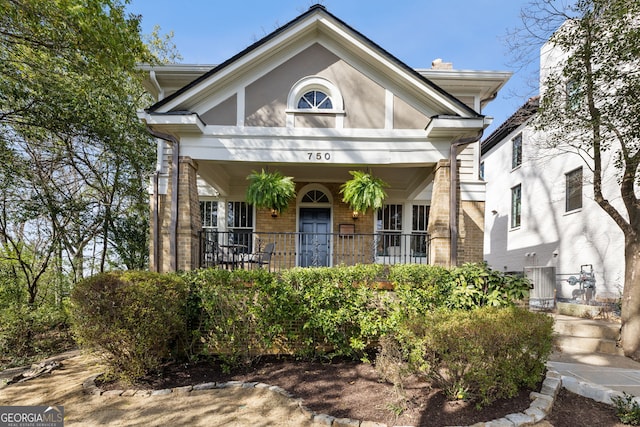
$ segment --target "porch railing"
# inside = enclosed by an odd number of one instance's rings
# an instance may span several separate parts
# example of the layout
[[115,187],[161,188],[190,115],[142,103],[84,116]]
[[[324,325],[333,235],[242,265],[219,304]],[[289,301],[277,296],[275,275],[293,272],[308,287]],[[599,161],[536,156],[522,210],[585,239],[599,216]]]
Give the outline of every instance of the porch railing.
[[425,233],[404,234],[396,233],[359,234],[351,233],[314,233],[292,232],[271,232],[261,233],[245,230],[226,231],[206,230],[201,233],[200,246],[200,264],[202,268],[217,267],[232,269],[241,268],[267,268],[274,271],[295,267],[309,267],[366,264],[376,263],[385,265],[398,264],[428,264],[429,236]]

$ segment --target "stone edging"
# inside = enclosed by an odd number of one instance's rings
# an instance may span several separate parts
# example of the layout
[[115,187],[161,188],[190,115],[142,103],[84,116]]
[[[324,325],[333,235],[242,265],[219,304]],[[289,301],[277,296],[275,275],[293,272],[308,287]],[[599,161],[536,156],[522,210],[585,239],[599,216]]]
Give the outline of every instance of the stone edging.
[[[523,412],[510,414],[502,418],[487,422],[477,423],[470,427],[517,427],[531,425],[539,422],[546,418],[553,406],[556,397],[561,387],[565,387],[569,391],[591,399],[611,405],[613,396],[622,396],[622,393],[589,383],[582,382],[572,377],[560,375],[557,371],[548,369],[540,391],[530,393],[532,402],[529,408]],[[318,414],[305,406],[302,399],[296,399],[294,395],[280,387],[257,382],[247,382],[233,381],[217,383],[212,382],[169,389],[153,390],[111,390],[103,392],[96,386],[95,379],[102,374],[98,374],[90,377],[83,382],[83,388],[84,392],[91,395],[137,397],[145,397],[178,393],[188,393],[192,391],[230,388],[234,387],[266,389],[289,398],[295,399],[300,409],[314,422],[333,427],[389,427],[385,424],[344,418],[338,418],[325,414]]]

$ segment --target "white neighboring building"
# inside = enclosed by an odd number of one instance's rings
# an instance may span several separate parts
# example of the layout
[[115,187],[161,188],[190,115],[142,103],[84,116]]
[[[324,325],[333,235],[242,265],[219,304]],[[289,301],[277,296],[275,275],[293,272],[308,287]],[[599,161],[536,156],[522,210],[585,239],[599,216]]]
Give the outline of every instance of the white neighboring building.
[[[594,202],[593,193],[592,174],[588,164],[578,154],[540,147],[546,136],[534,130],[531,121],[537,110],[539,97],[529,100],[482,143],[481,154],[481,168],[486,184],[484,258],[492,268],[504,271],[521,272],[528,266],[555,266],[557,298],[575,298],[578,285],[571,286],[566,280],[571,276],[577,277],[583,265],[591,265],[595,274],[595,298],[600,299],[620,298],[624,281],[624,238],[622,232],[608,215]],[[603,182],[603,193],[613,204],[620,201],[613,161],[606,167]]]

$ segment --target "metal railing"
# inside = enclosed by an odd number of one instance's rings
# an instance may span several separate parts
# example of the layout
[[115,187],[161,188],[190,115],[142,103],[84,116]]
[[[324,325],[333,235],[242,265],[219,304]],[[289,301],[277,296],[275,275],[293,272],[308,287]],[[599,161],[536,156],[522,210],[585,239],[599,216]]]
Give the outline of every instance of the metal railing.
[[206,230],[201,233],[200,246],[200,266],[204,268],[216,267],[232,269],[267,268],[273,271],[296,267],[312,267],[379,263],[384,265],[399,264],[428,264],[429,236],[425,233],[404,234],[396,233],[359,234],[284,232],[275,232],[259,233],[248,230],[239,229],[231,231]]

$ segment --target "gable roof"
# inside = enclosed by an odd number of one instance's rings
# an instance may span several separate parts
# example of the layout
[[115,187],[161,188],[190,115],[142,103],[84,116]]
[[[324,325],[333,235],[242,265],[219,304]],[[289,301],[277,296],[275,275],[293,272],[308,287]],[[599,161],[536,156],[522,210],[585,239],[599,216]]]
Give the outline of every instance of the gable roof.
[[391,54],[362,34],[326,10],[323,5],[316,4],[310,7],[308,11],[302,14],[288,23],[277,29],[263,38],[194,80],[190,83],[146,109],[147,112],[155,112],[188,92],[203,82],[220,74],[229,67],[266,44],[284,34],[303,21],[315,14],[322,18],[329,18],[339,25],[351,35],[368,46],[422,84],[426,86],[472,117],[484,117],[449,93]]
[[506,120],[481,143],[481,155],[483,155],[490,150],[512,132],[517,128],[527,121],[538,111],[540,96],[535,96],[528,99],[526,103],[520,107],[517,111]]

